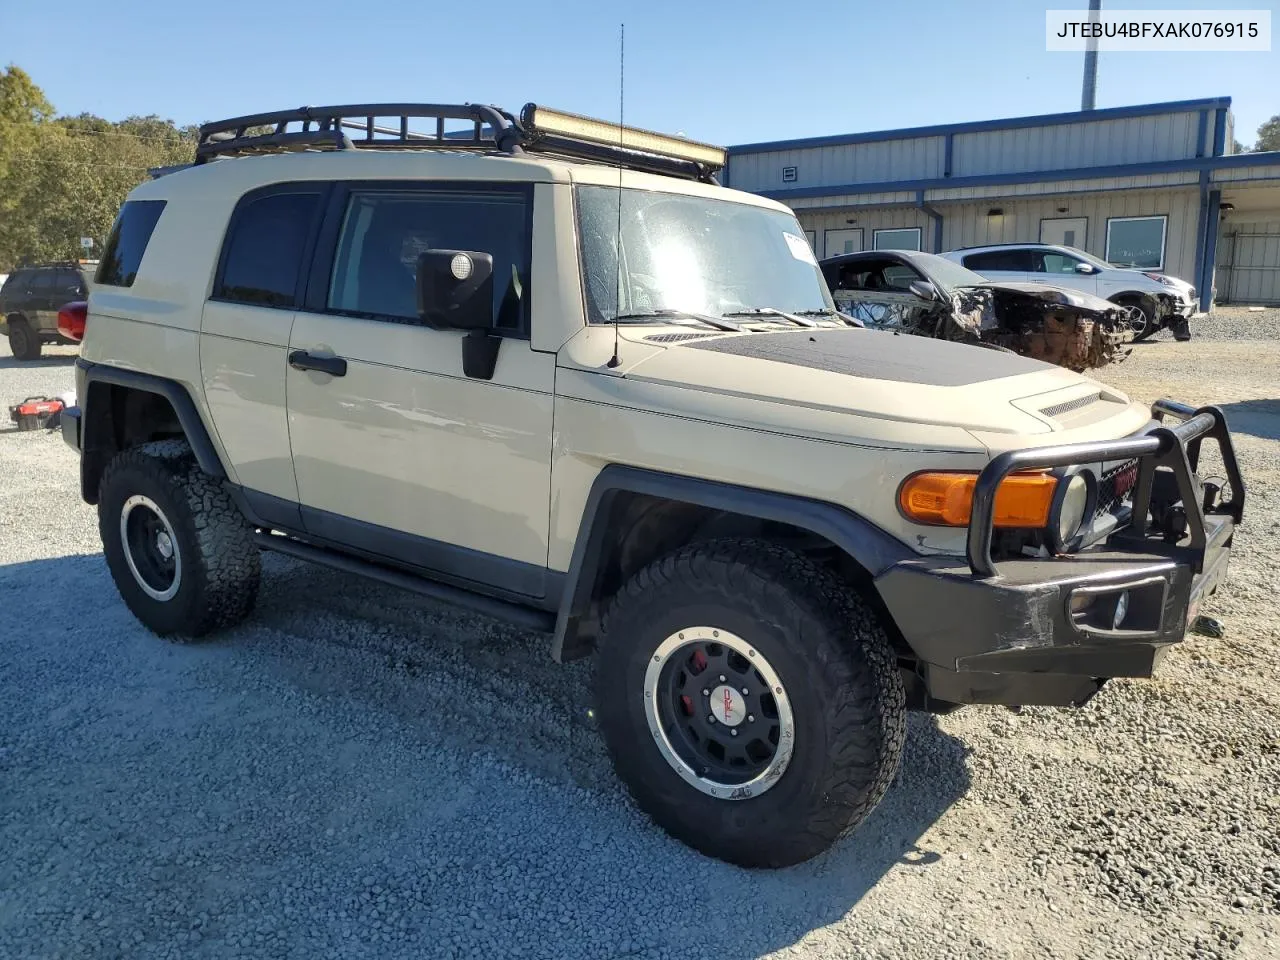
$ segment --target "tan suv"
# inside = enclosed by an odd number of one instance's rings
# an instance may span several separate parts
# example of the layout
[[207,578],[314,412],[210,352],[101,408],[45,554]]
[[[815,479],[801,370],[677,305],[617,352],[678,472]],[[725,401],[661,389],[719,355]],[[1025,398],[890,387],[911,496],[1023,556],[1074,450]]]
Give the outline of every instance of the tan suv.
[[[272,550],[411,589],[550,633],[552,658],[596,657],[596,714],[620,776],[655,821],[699,850],[740,864],[778,866],[811,858],[867,817],[894,778],[904,740],[904,710],[969,703],[1082,704],[1111,676],[1146,676],[1222,578],[1245,496],[1222,413],[1163,401],[1153,411],[1071,371],[1004,352],[862,329],[837,312],[800,226],[786,206],[716,185],[720,149],[528,105],[518,116],[481,105],[349,105],[244,117],[204,127],[194,165],[136,188],[112,231],[113,262],[91,295],[77,380],[81,405],[64,416],[64,435],[81,453],[83,498],[98,506],[105,558],[126,605],[159,635],[199,636],[249,615],[259,584],[259,550]],[[1196,474],[1204,437],[1221,445],[1228,482],[1223,489]]]

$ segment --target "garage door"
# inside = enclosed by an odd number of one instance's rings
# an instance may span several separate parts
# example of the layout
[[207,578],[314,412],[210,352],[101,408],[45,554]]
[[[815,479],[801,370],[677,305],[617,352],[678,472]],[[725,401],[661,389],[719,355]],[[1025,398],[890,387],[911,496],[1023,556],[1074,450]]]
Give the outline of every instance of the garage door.
[[1240,303],[1280,303],[1280,222],[1268,223],[1239,224],[1236,228],[1227,230],[1222,239],[1225,256],[1219,256],[1218,285],[1218,299],[1225,302]]

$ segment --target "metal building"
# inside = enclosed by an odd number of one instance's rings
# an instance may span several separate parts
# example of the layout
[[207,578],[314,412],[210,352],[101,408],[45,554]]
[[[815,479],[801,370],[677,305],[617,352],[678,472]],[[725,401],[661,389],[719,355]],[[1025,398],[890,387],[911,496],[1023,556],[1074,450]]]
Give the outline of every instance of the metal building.
[[986,243],[1040,241],[1073,245],[1111,262],[1162,270],[1195,284],[1204,310],[1211,309],[1216,281],[1217,302],[1280,302],[1280,152],[1232,155],[1233,123],[1229,97],[742,145],[731,147],[722,183],[784,201],[796,211],[818,256],[875,248],[908,248],[936,252]]

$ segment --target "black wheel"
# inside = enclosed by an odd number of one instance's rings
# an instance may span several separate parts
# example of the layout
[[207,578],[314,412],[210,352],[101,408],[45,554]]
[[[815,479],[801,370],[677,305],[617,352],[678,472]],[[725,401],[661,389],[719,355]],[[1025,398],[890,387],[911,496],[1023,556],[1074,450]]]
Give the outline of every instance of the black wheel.
[[1158,330],[1158,325],[1153,316],[1150,308],[1141,298],[1128,297],[1117,299],[1116,303],[1129,309],[1129,319],[1130,327],[1134,334],[1134,342],[1140,342],[1149,338]]
[[8,340],[11,352],[16,359],[23,361],[29,361],[39,359],[43,347],[41,341],[24,318],[9,319],[8,328]]
[[126,605],[144,625],[161,636],[199,637],[242,620],[254,606],[260,575],[260,558],[250,528],[224,489],[198,467],[186,441],[170,440],[149,443],[120,453],[106,467],[99,488],[99,529],[109,570]]
[[755,540],[717,540],[687,546],[641,570],[624,585],[605,613],[597,672],[597,715],[617,772],[641,808],[669,833],[705,854],[747,867],[780,867],[808,860],[856,827],[881,800],[896,772],[905,734],[904,691],[892,648],[872,608],[831,574],[789,549]]

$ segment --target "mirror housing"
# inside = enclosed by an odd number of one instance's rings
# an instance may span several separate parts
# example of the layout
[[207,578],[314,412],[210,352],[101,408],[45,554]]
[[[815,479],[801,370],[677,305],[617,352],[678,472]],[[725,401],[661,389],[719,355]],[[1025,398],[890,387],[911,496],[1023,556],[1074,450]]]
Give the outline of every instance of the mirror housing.
[[472,251],[430,249],[419,254],[417,262],[417,305],[419,316],[425,324],[434,328],[469,330],[489,330],[494,325],[493,294],[493,257],[487,253]]
[[936,287],[931,283],[925,280],[913,280],[908,286],[908,290],[917,297],[924,300],[931,301],[938,299]]
[[1074,267],[1076,273],[1088,275],[1096,272],[1096,267],[1084,261],[1076,263],[1075,268]]

